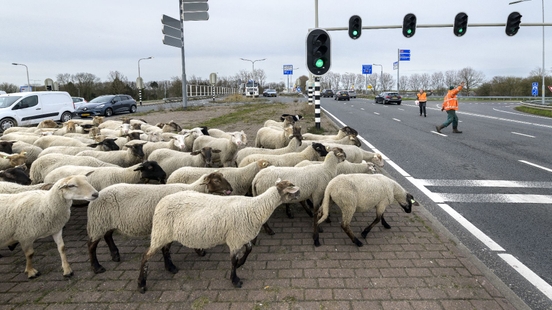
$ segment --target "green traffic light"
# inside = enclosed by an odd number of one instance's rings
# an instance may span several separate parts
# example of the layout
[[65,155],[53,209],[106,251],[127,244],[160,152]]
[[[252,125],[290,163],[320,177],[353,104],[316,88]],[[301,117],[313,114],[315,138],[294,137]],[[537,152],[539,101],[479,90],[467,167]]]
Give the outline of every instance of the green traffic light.
[[319,58],[319,59],[316,60],[315,65],[318,68],[322,68],[324,65],[324,60]]
[[358,35],[358,31],[355,30],[352,32],[353,36],[357,36]]
[[462,33],[463,31],[463,29],[461,28],[457,30],[459,31],[457,32]]
[[408,29],[407,32],[409,34],[411,34],[412,33],[412,29]]

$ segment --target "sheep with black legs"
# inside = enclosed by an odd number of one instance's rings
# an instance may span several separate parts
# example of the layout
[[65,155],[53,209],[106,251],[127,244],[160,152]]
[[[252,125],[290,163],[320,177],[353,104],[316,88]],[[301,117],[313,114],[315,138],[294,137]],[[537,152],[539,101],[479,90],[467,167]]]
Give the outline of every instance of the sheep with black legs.
[[166,179],[166,174],[160,166],[155,161],[146,161],[126,168],[118,167],[92,167],[68,165],[59,167],[53,170],[45,176],[44,183],[52,183],[62,178],[72,175],[88,175],[87,181],[98,190],[100,190],[114,184],[121,183],[127,183],[131,184],[140,182],[147,183],[152,180],[164,184]]
[[[271,186],[272,180],[279,178],[285,179],[290,181],[301,188],[301,194],[294,202],[299,202],[307,212],[311,214],[309,208],[306,204],[307,199],[311,201],[314,209],[314,214],[317,212],[324,195],[324,191],[329,181],[337,175],[337,165],[345,160],[345,154],[340,150],[336,148],[329,152],[325,157],[323,164],[319,165],[312,165],[301,167],[277,167],[273,166],[259,171],[252,182],[252,195],[257,196],[263,193]],[[274,234],[273,230],[269,227],[268,222],[264,224],[265,231],[269,234]],[[288,217],[292,217],[289,207],[286,209]],[[316,222],[314,222],[312,226],[317,228]]]
[[318,160],[322,157],[325,157],[328,153],[325,146],[320,143],[312,143],[307,146],[303,151],[299,152],[289,153],[276,155],[270,154],[252,154],[247,156],[239,163],[238,167],[242,167],[247,165],[252,162],[260,159],[264,159],[269,161],[273,166],[283,166],[292,167],[304,160]]
[[[164,185],[136,184],[115,184],[100,191],[100,197],[88,205],[87,228],[89,238],[88,248],[92,270],[96,273],[105,272],[105,268],[101,266],[97,258],[97,245],[103,236],[108,246],[113,261],[120,262],[120,254],[113,240],[112,234],[116,231],[127,236],[135,237],[146,236],[151,233],[152,220],[156,205],[165,196],[182,191],[192,191],[220,195],[230,195],[233,189],[220,172],[215,172],[201,176],[197,181],[190,184],[170,184]],[[164,255],[166,262],[171,260],[168,250]],[[198,249],[198,254],[203,255],[203,251]]]
[[0,194],[0,224],[0,247],[11,246],[19,243],[26,257],[26,265],[25,272],[30,279],[39,276],[39,272],[32,266],[33,244],[35,240],[52,235],[56,244],[62,261],[63,275],[68,278],[73,272],[67,260],[62,234],[62,230],[70,217],[72,201],[77,199],[91,201],[98,197],[98,193],[86,180],[86,176],[73,176],[57,181],[49,191],[37,190],[16,194]]
[[80,156],[68,155],[57,153],[52,153],[38,158],[31,166],[29,175],[33,184],[43,183],[46,175],[53,170],[58,167],[66,165],[73,165],[97,167],[118,167],[117,165],[111,164],[89,156]]
[[[413,196],[407,192],[404,188],[395,181],[383,175],[377,174],[372,175],[364,174],[350,174],[346,175],[340,175],[331,180],[326,188],[322,205],[320,209],[320,219],[316,222],[320,224],[329,216],[329,207],[332,202],[338,205],[342,213],[342,221],[341,226],[344,231],[359,248],[364,244],[355,236],[350,227],[351,220],[356,211],[364,212],[374,208],[376,209],[376,219],[362,231],[361,235],[364,239],[375,224],[381,221],[386,229],[392,228],[385,220],[383,216],[386,208],[396,201],[403,208],[406,213],[411,213],[413,202],[415,206],[419,204],[414,201]],[[320,246],[318,232],[316,229],[314,239],[316,246]]]
[[[204,194],[190,191],[180,192],[167,196],[158,202],[153,218],[150,246],[144,255],[142,259],[138,281],[138,288],[141,293],[145,293],[147,276],[147,262],[159,249],[163,248],[163,253],[168,252],[171,242],[176,241],[187,247],[197,249],[205,249],[224,244],[228,246],[232,263],[231,276],[231,281],[234,287],[241,288],[242,282],[236,274],[236,269],[243,265],[252,249],[252,242],[258,234],[263,224],[272,214],[278,205],[295,200],[300,193],[299,187],[288,181],[273,180],[276,184],[257,197],[235,196],[224,197]],[[239,259],[238,254],[244,245],[246,248],[243,256]],[[168,269],[176,273],[176,267],[170,263],[174,269]]]
[[250,164],[241,168],[230,167],[220,168],[190,167],[183,167],[173,172],[167,180],[167,184],[174,183],[191,183],[195,181],[204,174],[216,171],[222,173],[231,185],[233,189],[233,195],[245,195],[251,192],[250,191],[252,182],[256,174],[261,170],[271,165],[267,160],[259,160]]
[[76,156],[88,156],[93,157],[105,162],[117,165],[121,167],[129,167],[133,165],[137,164],[145,160],[143,149],[143,145],[147,141],[135,140],[131,140],[125,144],[126,150],[110,151],[109,152],[99,151],[92,150],[82,151],[76,154]]

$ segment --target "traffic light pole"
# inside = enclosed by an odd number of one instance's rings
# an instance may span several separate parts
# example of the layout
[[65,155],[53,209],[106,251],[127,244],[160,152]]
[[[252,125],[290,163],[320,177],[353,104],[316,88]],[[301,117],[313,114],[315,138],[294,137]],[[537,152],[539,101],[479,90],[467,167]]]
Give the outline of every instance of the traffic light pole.
[[[467,27],[505,27],[507,23],[470,23]],[[374,29],[400,29],[404,26],[400,25],[384,25],[382,26],[362,26],[362,30],[367,29],[367,30]],[[441,28],[454,27],[454,24],[418,24],[415,28]],[[552,23],[521,23],[519,27],[544,26],[552,26]],[[348,31],[349,27],[329,27],[327,28],[318,28],[328,31]]]
[[315,125],[316,129],[320,129],[321,127],[320,123],[321,121],[321,115],[320,110],[321,112],[320,105],[320,76],[314,76],[314,93],[315,113]]

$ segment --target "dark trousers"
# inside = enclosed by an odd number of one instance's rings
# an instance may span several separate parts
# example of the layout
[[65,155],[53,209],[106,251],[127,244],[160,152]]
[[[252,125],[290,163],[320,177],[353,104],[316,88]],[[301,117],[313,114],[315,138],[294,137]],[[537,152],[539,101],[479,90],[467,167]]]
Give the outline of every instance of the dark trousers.
[[419,104],[420,116],[423,114],[425,116],[427,116],[426,111],[426,102],[421,102],[420,100]]
[[452,123],[453,127],[453,129],[456,129],[458,126],[458,118],[455,110],[447,110],[447,119],[442,125],[443,127],[447,127],[448,126]]

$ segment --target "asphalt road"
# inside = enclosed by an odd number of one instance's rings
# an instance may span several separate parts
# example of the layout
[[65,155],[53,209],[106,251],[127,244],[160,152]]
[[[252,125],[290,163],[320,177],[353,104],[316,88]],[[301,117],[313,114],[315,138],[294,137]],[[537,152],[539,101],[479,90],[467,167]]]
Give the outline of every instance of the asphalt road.
[[552,236],[549,232],[552,225],[552,119],[523,114],[514,110],[515,102],[460,102],[459,118],[461,134],[453,134],[451,125],[438,134],[434,127],[446,120],[446,112],[441,112],[437,102],[428,102],[428,117],[420,117],[417,106],[411,101],[406,101],[399,105],[381,105],[361,98],[338,102],[324,97],[320,103],[324,113],[332,114],[342,125],[348,125],[356,129],[370,147],[389,157],[387,162],[393,175],[415,193],[415,197],[448,229],[533,309],[552,309]]

